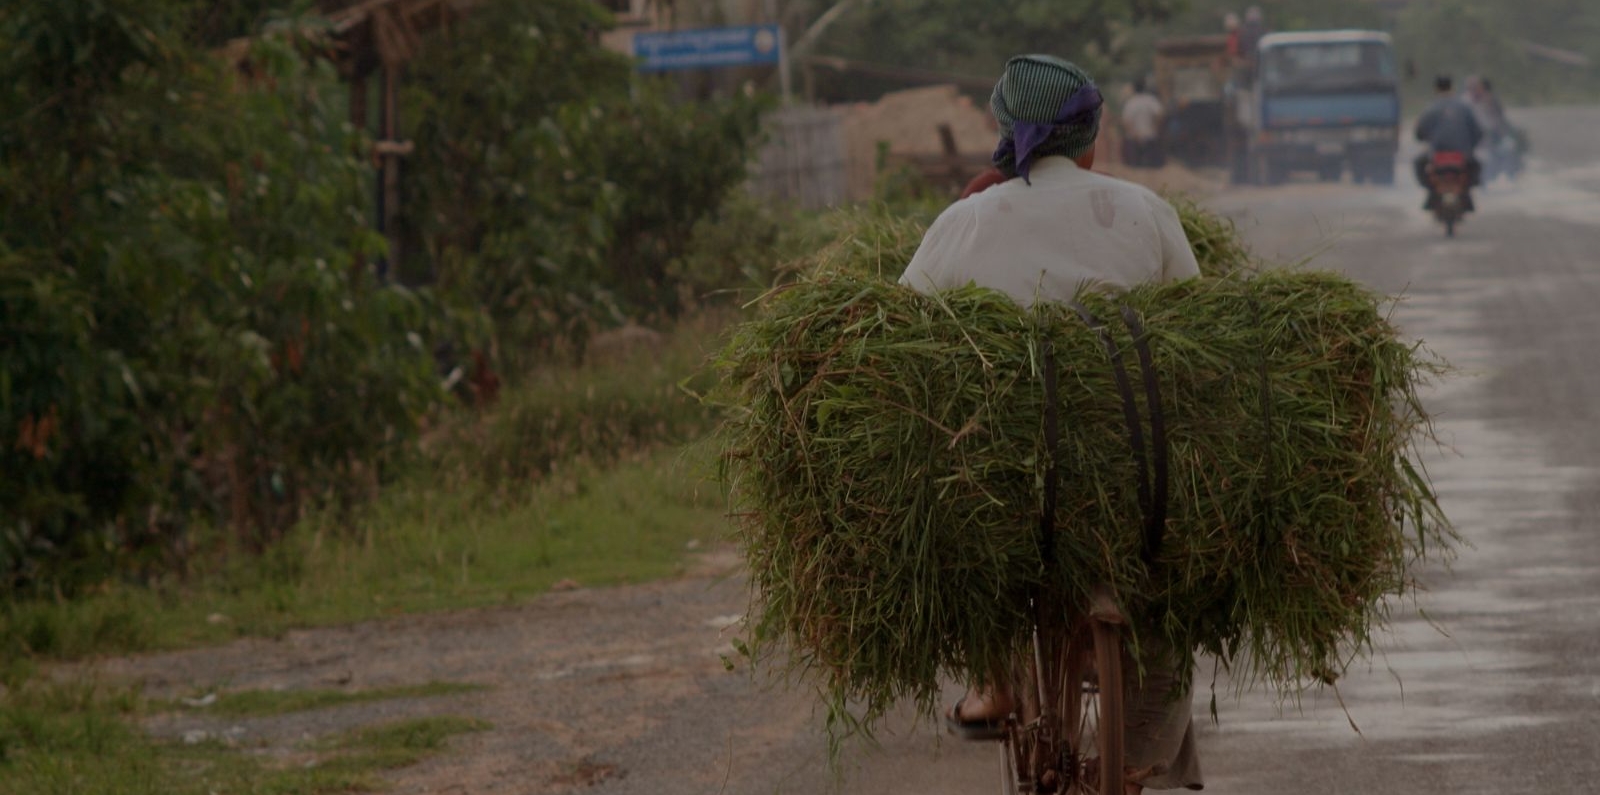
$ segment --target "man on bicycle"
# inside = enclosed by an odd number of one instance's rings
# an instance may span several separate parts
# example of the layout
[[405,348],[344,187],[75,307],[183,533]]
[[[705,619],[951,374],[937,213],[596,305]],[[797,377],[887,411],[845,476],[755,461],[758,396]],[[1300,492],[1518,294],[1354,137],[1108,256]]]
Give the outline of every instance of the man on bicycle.
[[[1170,281],[1198,275],[1198,266],[1174,207],[1146,188],[1091,172],[1103,101],[1091,78],[1076,65],[1046,54],[1012,57],[992,94],[991,107],[1002,134],[992,162],[1005,179],[951,205],[932,223],[900,282],[925,293],[975,284],[1004,292],[1025,307],[1037,301],[1071,301],[1082,288],[1120,290],[1145,282]],[[1167,654],[1145,643],[1144,676],[1136,677],[1127,698],[1126,766],[1130,771],[1128,790],[1202,788],[1188,699],[1174,694],[1179,678]],[[981,688],[968,693],[947,715],[953,729],[969,737],[994,736],[1016,704],[1004,688]]]

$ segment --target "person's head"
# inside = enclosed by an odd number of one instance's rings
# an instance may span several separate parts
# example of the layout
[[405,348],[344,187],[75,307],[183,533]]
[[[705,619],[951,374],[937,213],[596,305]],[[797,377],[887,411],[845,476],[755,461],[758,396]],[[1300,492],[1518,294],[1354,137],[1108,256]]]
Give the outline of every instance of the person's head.
[[1489,93],[1493,91],[1492,85],[1490,79],[1486,77],[1480,77],[1479,83],[1481,90],[1485,93]]
[[1026,176],[1037,159],[1048,156],[1064,156],[1087,168],[1092,162],[1103,102],[1099,91],[1088,74],[1075,64],[1050,55],[1023,55],[1009,59],[991,96],[991,109],[1000,129],[1001,139],[993,157],[993,164],[1008,176]]
[[1464,79],[1464,88],[1467,93],[1475,97],[1480,95],[1484,92],[1483,81],[1478,76],[1470,76]]
[[1434,85],[1437,93],[1442,94],[1450,94],[1453,90],[1453,80],[1451,76],[1442,74],[1435,77]]
[[1264,22],[1264,14],[1259,6],[1251,6],[1246,10],[1245,17],[1245,21],[1249,23],[1258,24]]
[[1223,26],[1225,31],[1230,32],[1236,31],[1240,26],[1240,19],[1238,14],[1233,12],[1227,12],[1223,18]]
[[1146,84],[1143,77],[1133,79],[1133,90],[1135,94],[1141,94],[1146,92]]

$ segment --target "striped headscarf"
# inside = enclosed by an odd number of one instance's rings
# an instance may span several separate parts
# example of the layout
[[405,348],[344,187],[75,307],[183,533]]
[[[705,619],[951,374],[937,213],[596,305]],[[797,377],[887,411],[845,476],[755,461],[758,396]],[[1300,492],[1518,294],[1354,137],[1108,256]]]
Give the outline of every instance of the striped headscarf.
[[1021,176],[1026,180],[1032,164],[1042,157],[1056,155],[1076,158],[1089,151],[1095,143],[1103,103],[1099,92],[1087,73],[1072,63],[1050,55],[1024,55],[1009,59],[991,97],[991,109],[1000,126],[1001,141],[993,156],[993,164],[1008,176]]

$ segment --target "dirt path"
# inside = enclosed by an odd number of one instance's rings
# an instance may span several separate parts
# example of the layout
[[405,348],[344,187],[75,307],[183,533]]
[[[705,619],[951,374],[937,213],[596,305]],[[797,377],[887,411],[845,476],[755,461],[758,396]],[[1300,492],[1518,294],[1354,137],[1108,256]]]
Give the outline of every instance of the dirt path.
[[[812,791],[829,781],[812,701],[788,689],[759,682],[745,670],[728,672],[723,657],[736,658],[731,643],[747,602],[739,559],[731,549],[700,553],[691,574],[681,579],[630,587],[552,593],[523,605],[396,619],[292,632],[278,640],[246,639],[221,647],[107,660],[94,665],[101,676],[142,684],[152,698],[188,698],[215,690],[367,689],[438,682],[481,684],[484,690],[442,697],[388,700],[254,719],[221,718],[198,708],[154,718],[148,729],[162,737],[219,737],[256,752],[298,761],[305,741],[336,732],[399,719],[435,715],[475,716],[493,724],[490,731],[456,738],[447,753],[391,775],[395,793],[681,792],[686,793]],[[934,751],[925,734],[918,741]]]
[[[247,639],[221,647],[112,660],[98,666],[105,675],[143,683],[147,696],[175,699],[213,690],[365,689],[435,682],[483,685],[484,690],[449,697],[389,700],[260,719],[217,719],[201,709],[155,719],[150,730],[165,737],[210,733],[268,753],[287,753],[302,740],[371,723],[436,714],[468,715],[490,721],[493,730],[456,740],[451,753],[397,774],[395,792],[557,792],[631,774],[615,750],[662,728],[677,702],[709,696],[732,683],[721,656],[732,655],[730,628],[744,610],[745,591],[733,553],[721,551],[700,556],[695,577],[635,587],[553,593],[524,605],[396,619],[292,632],[280,640]],[[706,753],[705,782],[713,792],[722,774]]]

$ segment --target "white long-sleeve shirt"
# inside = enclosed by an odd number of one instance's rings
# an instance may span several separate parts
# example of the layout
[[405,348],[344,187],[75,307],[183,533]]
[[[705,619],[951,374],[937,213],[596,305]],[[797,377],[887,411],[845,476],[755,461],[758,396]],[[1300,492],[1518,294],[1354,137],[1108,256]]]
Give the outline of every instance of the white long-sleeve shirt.
[[1004,292],[1025,307],[1039,300],[1070,301],[1082,287],[1126,289],[1140,283],[1171,281],[1199,275],[1198,266],[1174,208],[1147,188],[1085,170],[1065,157],[1045,157],[1032,166],[1030,181],[1013,179],[950,205],[931,226],[899,282],[925,293],[975,284]]

